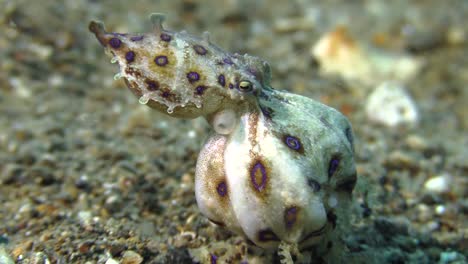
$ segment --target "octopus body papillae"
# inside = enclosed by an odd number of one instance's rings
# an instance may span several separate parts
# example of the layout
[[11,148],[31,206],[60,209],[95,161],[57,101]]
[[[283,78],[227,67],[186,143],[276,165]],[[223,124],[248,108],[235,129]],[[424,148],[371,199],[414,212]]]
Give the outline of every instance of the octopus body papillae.
[[340,217],[348,217],[345,212],[357,179],[353,151],[353,137],[351,127],[346,117],[334,109],[311,99],[270,87],[270,67],[265,61],[253,56],[228,53],[211,42],[207,33],[200,39],[187,33],[165,30],[162,25],[163,16],[156,14],[151,17],[154,25],[153,32],[142,34],[127,34],[106,32],[102,23],[91,21],[90,28],[105,49],[121,67],[117,77],[123,77],[129,89],[138,97],[140,102],[173,117],[184,118],[204,117],[212,127],[213,131],[202,148],[197,163],[195,179],[195,194],[200,211],[212,222],[245,237],[256,245],[263,248],[275,248],[282,242],[307,248],[326,243],[330,247],[329,238],[341,221]]

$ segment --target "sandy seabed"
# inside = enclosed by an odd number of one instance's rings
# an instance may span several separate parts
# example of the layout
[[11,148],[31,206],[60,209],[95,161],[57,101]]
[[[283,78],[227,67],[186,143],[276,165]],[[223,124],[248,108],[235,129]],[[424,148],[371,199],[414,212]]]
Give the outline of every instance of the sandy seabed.
[[[167,13],[166,27],[175,30],[184,30],[197,35],[209,30],[214,42],[228,51],[257,55],[270,62],[273,74],[272,86],[314,98],[341,110],[352,122],[356,140],[356,161],[360,179],[354,194],[357,208],[345,242],[350,251],[350,263],[466,263],[468,248],[468,41],[468,1],[458,1],[356,1],[211,1],[178,0],[174,1],[45,1],[0,1],[0,262],[11,263],[195,263],[193,252],[222,255],[230,253],[233,264],[246,259],[253,263],[279,263],[280,259],[276,254],[253,249],[240,237],[210,223],[198,210],[194,194],[194,169],[198,153],[210,130],[204,119],[176,120],[140,105],[127,90],[123,81],[113,79],[118,66],[110,63],[102,48],[87,28],[90,20],[103,20],[110,30],[120,32],[146,32],[152,27],[148,17],[151,12]],[[415,124],[389,127],[371,122],[365,112],[365,100],[375,86],[347,80],[338,74],[324,75],[309,51],[323,34],[344,24],[355,40],[395,53],[404,53],[425,62],[421,70],[404,84],[418,108],[419,121]],[[431,180],[439,180],[433,189],[427,183]]]

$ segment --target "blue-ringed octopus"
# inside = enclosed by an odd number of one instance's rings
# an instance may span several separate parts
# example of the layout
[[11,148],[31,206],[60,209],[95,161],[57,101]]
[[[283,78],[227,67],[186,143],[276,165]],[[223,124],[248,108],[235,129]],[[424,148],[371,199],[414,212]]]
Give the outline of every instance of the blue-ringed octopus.
[[154,14],[151,16],[154,26],[153,32],[142,34],[119,33],[107,32],[101,22],[91,22],[89,28],[94,33],[101,44],[119,65],[120,71],[116,76],[124,79],[129,89],[139,98],[139,102],[173,117],[182,118],[204,117],[213,129],[199,155],[195,176],[195,195],[200,211],[212,222],[244,237],[257,246],[268,249],[286,245],[293,245],[300,249],[320,247],[329,249],[331,242],[347,219],[352,194],[357,178],[353,149],[353,135],[350,123],[344,115],[332,108],[309,98],[284,91],[273,89],[270,85],[270,67],[268,63],[254,56],[228,53],[211,42],[208,33],[199,38],[184,32],[175,32],[163,28],[164,15]]

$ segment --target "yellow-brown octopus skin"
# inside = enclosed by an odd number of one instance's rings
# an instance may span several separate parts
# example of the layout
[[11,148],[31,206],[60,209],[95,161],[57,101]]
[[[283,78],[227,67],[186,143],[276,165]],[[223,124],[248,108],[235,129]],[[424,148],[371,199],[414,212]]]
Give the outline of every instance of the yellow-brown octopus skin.
[[106,50],[120,66],[120,71],[116,76],[124,78],[129,89],[138,97],[140,102],[171,116],[181,118],[204,117],[214,129],[201,150],[197,163],[195,182],[196,199],[201,212],[212,222],[229,229],[263,248],[276,248],[281,243],[293,244],[305,248],[326,243],[335,229],[346,218],[352,191],[357,180],[353,151],[353,137],[351,127],[346,117],[334,109],[308,98],[270,88],[270,69],[267,63],[256,57],[229,53],[210,42],[208,35],[198,38],[183,32],[168,31],[162,27],[163,16],[156,14],[152,16],[154,27],[153,32],[142,34],[107,33],[100,22],[91,22],[89,27]]

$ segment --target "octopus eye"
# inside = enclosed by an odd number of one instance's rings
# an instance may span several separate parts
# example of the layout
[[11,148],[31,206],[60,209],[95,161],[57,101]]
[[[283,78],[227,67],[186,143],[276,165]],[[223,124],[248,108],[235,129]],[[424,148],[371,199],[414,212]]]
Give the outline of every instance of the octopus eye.
[[249,81],[241,81],[239,84],[239,90],[241,90],[243,92],[249,92],[253,90],[253,84]]

